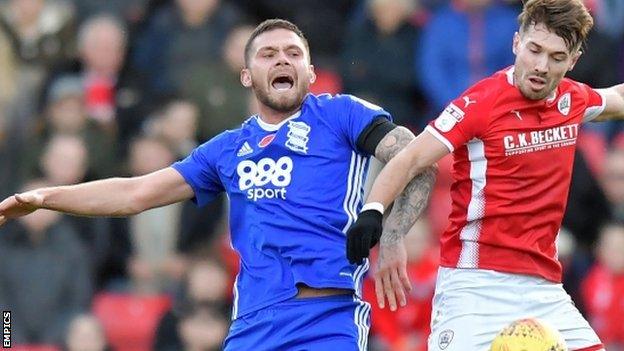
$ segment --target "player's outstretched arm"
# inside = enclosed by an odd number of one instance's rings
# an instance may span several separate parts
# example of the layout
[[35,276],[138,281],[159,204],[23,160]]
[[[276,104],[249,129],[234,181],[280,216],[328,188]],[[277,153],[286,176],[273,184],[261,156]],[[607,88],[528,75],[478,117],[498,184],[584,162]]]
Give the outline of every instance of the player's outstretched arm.
[[[385,222],[380,240],[380,246],[377,269],[374,275],[377,300],[380,308],[385,308],[385,299],[387,298],[390,309],[394,311],[398,305],[405,306],[407,302],[406,295],[412,288],[406,271],[407,259],[403,239],[423,212],[428,204],[431,191],[435,183],[437,172],[437,165],[433,163],[425,168],[413,178],[409,182],[395,200],[392,209]],[[409,144],[415,137],[410,131],[403,127],[399,127],[389,133],[378,145],[376,151],[376,157],[386,164]]]
[[[387,297],[391,310],[395,310],[398,301],[401,306],[406,304],[405,292],[411,288],[406,271],[406,255],[403,241],[404,237],[426,207],[431,189],[434,183],[437,170],[435,162],[448,153],[448,148],[428,132],[424,132],[414,139],[413,135],[405,128],[396,128],[385,136],[377,147],[376,154],[382,161],[389,161],[375,180],[366,204],[356,221],[347,233],[347,251],[350,262],[359,264],[364,257],[368,257],[370,247],[374,246],[375,240],[381,237],[380,256],[378,262],[378,269],[375,274],[376,292],[379,305],[383,309]],[[382,234],[381,213],[396,198],[395,203]]]
[[595,119],[593,121],[623,120],[624,120],[624,84],[620,84],[608,88],[602,89],[598,89],[602,94],[605,98],[605,108],[603,112]]
[[43,188],[37,189],[9,197],[0,203],[0,226],[10,219],[22,216],[41,208],[53,210],[75,215],[88,216],[126,216],[136,214],[148,209],[162,206],[188,199],[193,196],[193,190],[179,173],[172,168],[167,168],[143,176],[130,178],[112,178],[74,185]]

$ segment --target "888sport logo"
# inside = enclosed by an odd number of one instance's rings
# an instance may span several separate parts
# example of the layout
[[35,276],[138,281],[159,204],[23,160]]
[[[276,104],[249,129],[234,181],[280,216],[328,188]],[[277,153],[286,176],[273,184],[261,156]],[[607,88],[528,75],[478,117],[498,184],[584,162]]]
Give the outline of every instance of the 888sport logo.
[[286,199],[286,187],[291,183],[291,173],[293,169],[293,160],[289,157],[285,156],[280,158],[276,161],[271,158],[264,158],[256,162],[249,160],[245,160],[240,162],[237,167],[237,173],[239,177],[238,183],[240,190],[246,192],[247,198],[253,201],[257,201],[261,199]]

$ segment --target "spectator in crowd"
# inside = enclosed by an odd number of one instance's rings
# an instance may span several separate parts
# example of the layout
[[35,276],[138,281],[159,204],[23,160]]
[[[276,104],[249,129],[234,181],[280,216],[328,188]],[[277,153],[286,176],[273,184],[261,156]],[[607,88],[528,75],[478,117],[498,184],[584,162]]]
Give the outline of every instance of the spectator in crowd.
[[624,148],[614,148],[609,151],[605,160],[605,164],[602,177],[602,184],[611,206],[614,218],[620,221],[624,221]]
[[596,24],[597,29],[607,34],[613,38],[619,38],[621,44],[621,39],[624,32],[624,2],[617,0],[585,0],[586,5],[595,12]]
[[11,132],[11,121],[10,108],[14,105],[13,100],[17,90],[16,67],[15,58],[10,49],[11,44],[8,36],[0,31],[0,193],[5,195],[14,190],[15,186],[14,182],[15,178],[12,171],[13,160],[17,158],[17,154],[11,150],[11,142],[10,138]]
[[[223,323],[227,314],[228,304],[227,298],[229,282],[225,269],[219,261],[206,258],[197,258],[190,264],[183,284],[181,297],[171,310],[164,315],[159,324],[156,335],[155,350],[171,350],[190,349],[194,345],[200,343],[209,343],[212,348],[218,349],[224,339],[226,330],[223,330]],[[203,331],[203,338],[199,335]]]
[[[85,264],[87,254],[71,225],[64,221],[62,215],[46,210],[34,212],[32,216],[25,217],[0,230],[0,234],[3,238],[0,243],[0,309],[12,311],[12,337],[15,344],[43,344],[62,345],[68,324],[74,315],[88,309],[92,291],[91,273]],[[42,180],[34,180],[26,183],[23,190],[52,185]]]
[[624,295],[624,251],[624,224],[620,222],[613,222],[603,227],[597,249],[597,261],[583,282],[583,301],[587,311],[588,319],[592,326],[600,337],[607,351],[624,351],[624,303],[621,302]]
[[87,167],[89,175],[93,177],[110,176],[117,173],[118,164],[116,158],[116,138],[105,131],[97,122],[88,118],[85,104],[83,82],[78,76],[60,76],[51,84],[44,109],[40,127],[30,132],[28,137],[22,144],[22,153],[20,170],[21,176],[30,176],[35,171],[44,146],[53,135],[72,135],[83,139],[88,149],[88,163]]
[[122,151],[126,151],[125,147],[130,138],[137,133],[145,117],[145,102],[149,100],[144,88],[142,78],[125,63],[126,51],[128,46],[126,26],[118,18],[104,14],[87,19],[80,27],[77,40],[79,56],[78,60],[72,61],[57,67],[51,72],[44,88],[44,96],[51,94],[51,84],[59,76],[71,74],[78,75],[83,82],[85,104],[88,117],[99,123],[101,127],[118,136]]
[[9,121],[9,108],[17,90],[17,64],[16,59],[11,50],[11,44],[10,39],[7,34],[0,31],[0,141],[4,140]]
[[516,18],[518,14],[508,6],[500,4],[492,0],[456,0],[434,12],[430,20],[423,30],[422,39],[417,48],[416,69],[421,80],[421,84],[437,113],[472,84],[514,62],[510,39],[518,28]]
[[424,24],[425,16],[419,6],[419,0],[367,0],[366,5],[365,17],[360,20],[356,20],[345,35],[344,48],[341,57],[345,91],[360,96],[383,106],[391,113],[398,124],[421,128],[426,122],[424,96],[418,85],[418,81],[415,75],[406,73],[413,71],[414,49],[421,26]]
[[161,111],[157,113],[155,118],[151,119],[148,127],[150,134],[162,137],[169,145],[175,153],[176,158],[181,158],[188,154],[193,149],[198,146],[197,136],[198,132],[199,112],[197,105],[187,99],[173,99],[165,104]]
[[[11,99],[10,109],[1,111],[10,122],[10,144],[19,143],[28,138],[28,134],[34,127],[38,114],[37,103],[41,89],[41,85],[51,67],[73,56],[75,52],[74,38],[75,30],[73,19],[73,10],[71,4],[62,0],[11,0],[0,3],[0,35],[7,43],[2,48],[3,64],[9,64],[2,68],[2,79],[4,83],[2,96]],[[13,149],[9,153],[18,151]]]
[[201,307],[192,311],[187,315],[183,316],[179,325],[179,332],[184,346],[184,350],[193,351],[217,351],[222,350],[222,344],[228,330],[228,322],[219,311],[209,307]]
[[93,119],[89,119],[87,114],[84,93],[83,82],[78,76],[62,76],[53,82],[51,86],[45,113],[45,121],[44,134],[53,134],[74,135],[82,137],[87,146],[89,158],[89,171],[92,176],[98,178],[118,173],[116,154],[116,139],[100,127]]
[[107,343],[105,337],[103,326],[96,316],[89,314],[80,314],[73,318],[68,329],[65,342],[65,349],[68,351],[103,351],[107,350]]
[[73,6],[68,1],[56,0],[7,0],[0,9],[0,28],[11,40],[13,52],[19,60],[23,67],[42,73],[59,61],[70,58],[75,54],[74,40],[74,15]]
[[595,245],[600,227],[605,223],[610,220],[611,214],[610,205],[602,186],[596,176],[590,169],[583,152],[576,152],[574,158],[573,172],[568,199],[562,225],[569,230],[577,243],[581,245],[584,249],[588,250]]
[[[563,266],[563,285],[567,292],[577,302],[576,307],[583,312],[584,308],[580,298],[581,290],[581,281],[588,271],[592,262],[592,249],[596,243],[600,229],[611,217],[611,209],[603,189],[595,175],[591,172],[583,153],[579,151],[574,154],[574,162],[570,187],[567,204],[558,238],[561,242],[562,248],[558,248],[559,258]],[[564,255],[563,247],[569,247],[568,255]]]
[[408,276],[412,285],[412,290],[409,294],[407,306],[394,312],[387,309],[380,309],[375,302],[375,295],[373,282],[370,278],[365,281],[365,298],[370,302],[373,309],[371,327],[371,331],[379,345],[379,350],[406,351],[427,351],[427,339],[430,331],[431,309],[431,301],[433,297],[438,266],[437,247],[426,219],[419,219],[405,237],[405,246],[408,260],[407,267]]
[[253,114],[249,109],[246,102],[252,94],[240,84],[240,73],[244,66],[244,47],[254,28],[246,25],[241,25],[233,28],[226,36],[220,59],[208,64],[196,73],[204,75],[199,79],[189,83],[197,83],[189,88],[188,93],[190,98],[199,105],[202,117],[199,126],[202,139],[206,139],[219,133],[226,129],[231,129],[243,121],[245,116]]
[[315,67],[336,72],[339,65],[339,58],[336,54],[340,52],[343,45],[342,33],[346,32],[348,20],[352,13],[358,1],[354,0],[318,0],[314,1],[298,0],[237,0],[237,2],[259,21],[271,18],[281,18],[289,20],[296,24],[305,33],[308,40]]
[[104,13],[111,14],[123,20],[129,27],[129,34],[131,38],[135,31],[146,19],[148,15],[148,5],[158,1],[150,0],[109,0],[105,1],[97,0],[71,0],[76,8],[76,14],[78,22],[82,22],[92,17]]
[[160,93],[185,92],[186,85],[206,77],[196,75],[208,65],[220,59],[220,55],[225,37],[239,18],[238,11],[227,2],[219,0],[177,0],[158,10],[149,21],[144,32],[140,34],[136,44],[136,50],[133,60],[136,67],[140,67],[148,77],[150,90]]

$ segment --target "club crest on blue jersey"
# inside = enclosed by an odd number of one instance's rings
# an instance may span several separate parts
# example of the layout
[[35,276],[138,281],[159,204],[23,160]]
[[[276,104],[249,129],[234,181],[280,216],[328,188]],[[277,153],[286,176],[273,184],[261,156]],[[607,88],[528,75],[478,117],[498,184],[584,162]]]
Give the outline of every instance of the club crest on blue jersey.
[[299,122],[289,121],[288,126],[289,130],[287,134],[287,140],[285,145],[290,149],[296,152],[307,154],[308,147],[307,146],[309,139],[309,134],[311,130],[310,126],[303,122]]

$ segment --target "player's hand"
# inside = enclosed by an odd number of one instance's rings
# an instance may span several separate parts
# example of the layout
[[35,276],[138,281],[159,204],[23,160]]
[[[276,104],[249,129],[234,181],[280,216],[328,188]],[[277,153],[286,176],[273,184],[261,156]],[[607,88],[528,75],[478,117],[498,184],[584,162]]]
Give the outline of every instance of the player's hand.
[[402,307],[407,304],[407,295],[411,290],[411,284],[408,277],[406,268],[407,262],[407,254],[402,237],[398,241],[391,243],[386,243],[382,242],[380,245],[377,269],[374,274],[375,286],[375,290],[378,304],[381,309],[385,308],[385,300],[387,300],[391,311],[397,310],[397,304]]
[[14,195],[7,198],[0,203],[0,226],[4,224],[7,220],[23,216],[31,213],[43,206],[43,196],[37,190]]
[[360,213],[356,221],[349,229],[347,233],[347,240],[346,245],[347,257],[350,263],[362,264],[364,258],[369,257],[370,249],[378,243],[382,230],[382,220],[383,216],[381,212],[372,209],[370,210],[366,210]]

